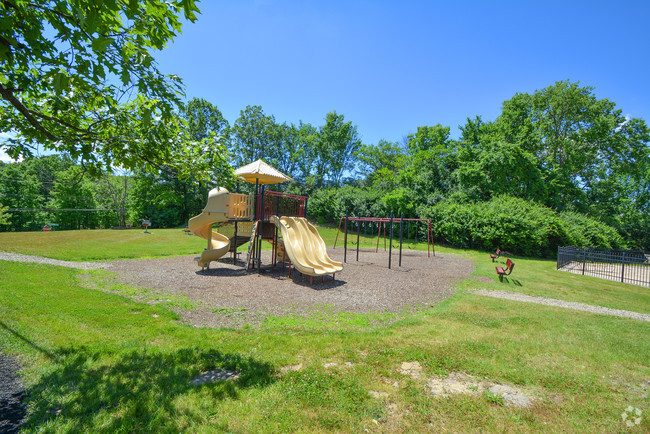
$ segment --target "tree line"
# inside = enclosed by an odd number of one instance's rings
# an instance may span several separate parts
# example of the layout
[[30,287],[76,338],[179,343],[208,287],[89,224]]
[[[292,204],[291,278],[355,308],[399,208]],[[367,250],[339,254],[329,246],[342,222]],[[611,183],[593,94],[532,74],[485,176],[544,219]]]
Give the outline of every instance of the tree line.
[[[434,217],[437,239],[459,246],[493,248],[532,215],[545,216],[528,224],[531,228],[550,226],[549,236],[559,242],[650,249],[650,135],[644,120],[626,117],[610,100],[596,98],[593,88],[562,80],[532,94],[520,93],[503,103],[501,114],[492,122],[478,117],[468,118],[457,141],[450,138],[450,127],[437,124],[421,127],[398,143],[382,140],[375,144],[362,144],[355,125],[336,112],[326,114],[323,125],[279,123],[259,106],[246,106],[231,126],[215,105],[203,99],[192,99],[177,113],[190,143],[196,143],[201,151],[218,154],[222,176],[209,180],[175,172],[172,165],[155,171],[139,170],[123,176],[110,175],[73,182],[83,169],[71,156],[43,157],[0,166],[2,201],[11,208],[111,208],[112,212],[79,213],[63,212],[45,214],[47,219],[67,227],[136,224],[143,218],[151,218],[157,226],[180,226],[203,207],[207,191],[216,184],[246,190],[246,185],[235,186],[230,175],[232,169],[260,158],[294,178],[294,182],[276,187],[294,193],[310,195],[309,216],[323,223],[333,223],[347,212],[364,216],[377,216]],[[479,224],[474,216],[482,203],[494,219]],[[521,245],[522,251],[540,255],[550,255],[555,244],[534,249]],[[30,227],[24,214],[10,213],[13,227]],[[587,232],[594,236],[578,239],[567,234]],[[486,231],[501,234],[486,239]],[[33,215],[38,223],[46,217]]]
[[[493,121],[485,121],[481,117],[467,118],[458,140],[450,139],[450,127],[440,125],[422,126],[401,142],[382,141],[373,145],[363,145],[357,152],[359,166],[364,176],[354,184],[355,189],[345,188],[319,192],[311,200],[312,210],[323,221],[331,220],[348,210],[355,213],[385,215],[393,211],[396,215],[433,217],[437,238],[455,245],[490,249],[505,246],[498,240],[508,238],[509,231],[518,233],[518,226],[546,227],[555,241],[547,248],[518,246],[514,240],[507,246],[512,249],[548,255],[561,242],[606,247],[625,247],[650,250],[650,133],[644,120],[627,116],[610,100],[597,98],[592,87],[569,81],[560,81],[531,94],[519,93],[503,103],[501,114]],[[477,218],[474,211],[487,203],[493,218],[489,222]],[[520,213],[529,203],[536,208],[537,212]],[[587,230],[588,226],[599,227],[603,237],[595,236],[598,231]],[[538,221],[523,223],[533,215],[540,216]],[[485,236],[488,232],[499,233],[499,237]],[[454,237],[452,228],[462,234]],[[579,238],[587,232],[594,236]]]
[[0,164],[0,204],[4,205],[5,218],[0,221],[0,230],[37,230],[47,223],[57,224],[60,229],[137,226],[143,218],[151,220],[155,227],[170,227],[186,225],[189,218],[200,212],[204,205],[209,190],[218,185],[250,192],[251,186],[234,183],[232,176],[232,169],[261,158],[294,178],[293,191],[303,192],[303,185],[308,184],[314,189],[341,184],[344,173],[351,172],[356,161],[354,152],[361,144],[355,127],[341,115],[331,112],[326,115],[324,125],[317,127],[301,122],[297,125],[276,122],[273,116],[266,115],[260,106],[247,106],[231,127],[216,106],[202,99],[195,98],[184,104],[176,115],[187,140],[185,151],[189,160],[193,154],[215,154],[207,160],[218,163],[209,170],[217,175],[206,179],[203,175],[196,176],[176,170],[177,162],[162,164],[153,171],[142,168],[130,171],[118,170],[108,173],[90,174],[85,171],[83,163],[66,152],[54,155],[25,158],[22,162]]
[[[564,80],[532,93],[519,93],[503,103],[501,114],[494,120],[468,117],[457,140],[450,139],[450,127],[431,122],[401,140],[362,144],[355,125],[336,112],[326,114],[323,125],[279,123],[259,106],[246,106],[231,126],[213,103],[198,98],[185,103],[181,78],[159,72],[153,55],[182,31],[182,21],[194,22],[199,12],[195,0],[84,3],[68,0],[37,0],[30,2],[0,2],[4,26],[0,26],[0,131],[11,134],[1,142],[4,153],[22,162],[0,165],[0,230],[34,229],[47,220],[67,228],[137,224],[140,218],[149,218],[159,226],[181,225],[202,207],[208,188],[218,185],[233,188],[232,168],[262,158],[296,180],[280,187],[291,192],[310,195],[309,216],[326,224],[346,213],[383,216],[391,214],[434,218],[436,237],[450,244],[491,249],[507,238],[509,248],[536,255],[549,255],[560,242],[650,249],[650,183],[649,131],[644,120],[624,115],[611,100],[597,98],[592,87]],[[38,157],[39,147],[57,156]]]

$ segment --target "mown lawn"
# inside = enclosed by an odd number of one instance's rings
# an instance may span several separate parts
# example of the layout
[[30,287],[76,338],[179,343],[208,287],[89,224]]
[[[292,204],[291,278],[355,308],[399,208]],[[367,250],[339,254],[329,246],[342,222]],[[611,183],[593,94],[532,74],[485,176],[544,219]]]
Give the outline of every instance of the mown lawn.
[[[342,328],[327,318],[313,318],[311,322],[272,318],[261,327],[238,330],[195,329],[179,323],[176,315],[164,306],[139,303],[123,296],[89,289],[82,279],[93,279],[96,275],[58,267],[0,261],[0,347],[5,354],[17,355],[23,364],[30,408],[25,431],[96,432],[134,431],[263,432],[294,431],[396,432],[417,431],[553,431],[626,431],[621,415],[629,405],[644,410],[638,431],[650,430],[649,404],[650,382],[650,323],[473,295],[465,290],[434,308],[410,315],[389,327]],[[454,251],[475,259],[477,276],[462,283],[462,288],[502,289],[602,305],[617,304],[647,314],[650,299],[649,290],[555,271],[553,262],[519,258],[511,280],[500,284],[486,252]],[[427,380],[458,372],[483,380],[518,387],[535,400],[530,408],[512,407],[488,393],[437,398],[428,391]],[[193,386],[189,380],[210,368],[241,372],[239,380]],[[418,362],[423,370],[418,379],[399,372],[402,362]],[[124,244],[124,249],[153,257],[152,249]],[[111,259],[110,251],[94,260]],[[42,250],[55,249],[44,244]]]
[[201,252],[205,246],[205,241],[193,235],[188,235],[181,229],[152,229],[146,233],[140,229],[128,230],[84,230],[41,232],[8,232],[0,233],[0,251],[5,251],[71,261],[97,261],[117,259],[136,259],[193,254]]
[[[506,257],[496,258],[496,263],[492,263],[489,252],[483,252],[435,246],[435,252],[443,254],[458,254],[472,259],[477,267],[473,273],[476,277],[463,282],[460,287],[466,289],[486,289],[516,292],[534,296],[538,296],[583,303],[617,309],[629,310],[650,315],[650,290],[647,288],[559,271],[556,270],[556,260],[531,258],[511,257],[515,265],[512,275],[500,282],[495,271],[495,266],[505,266]],[[319,226],[319,230],[328,246],[332,246],[336,238],[337,228]],[[426,250],[428,245],[421,240],[404,240],[403,249]],[[375,248],[377,244],[377,236],[360,236],[360,247]],[[356,232],[348,234],[349,255],[356,249]],[[397,255],[400,240],[393,240],[393,254]],[[343,247],[343,234],[340,233],[336,244],[338,249]],[[384,240],[382,236],[379,241],[379,250],[383,250]]]

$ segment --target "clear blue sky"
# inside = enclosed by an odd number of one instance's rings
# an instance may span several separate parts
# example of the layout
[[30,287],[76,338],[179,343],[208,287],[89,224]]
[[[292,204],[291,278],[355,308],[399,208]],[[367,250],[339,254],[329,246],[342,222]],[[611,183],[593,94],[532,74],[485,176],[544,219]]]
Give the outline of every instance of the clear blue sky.
[[398,141],[423,125],[441,124],[452,127],[453,138],[467,117],[481,116],[486,120],[495,120],[503,102],[518,92],[533,92],[565,78],[595,87],[596,96],[614,101],[624,114],[650,121],[650,0],[614,1],[431,1],[289,1],[207,0],[198,4],[203,11],[196,23],[186,25],[182,34],[164,51],[157,54],[160,70],[183,77],[188,98],[201,97],[216,105],[232,125],[246,105],[260,105],[279,122],[297,123],[301,120],[319,127],[328,111],[335,110],[356,125],[364,143],[373,144],[382,139]]
[[503,102],[518,92],[533,92],[565,78],[595,87],[596,96],[613,100],[624,113],[650,121],[650,1],[492,1],[282,1],[212,0],[199,3],[202,12],[197,23],[184,25],[183,33],[157,57],[162,72],[178,74],[185,81],[188,98],[201,97],[216,105],[232,125],[246,105],[259,105],[279,122],[323,124],[327,111],[335,110],[357,126],[363,142],[370,145],[381,139],[396,141],[423,125],[451,125],[453,138],[467,117],[481,116],[486,120],[495,120]]

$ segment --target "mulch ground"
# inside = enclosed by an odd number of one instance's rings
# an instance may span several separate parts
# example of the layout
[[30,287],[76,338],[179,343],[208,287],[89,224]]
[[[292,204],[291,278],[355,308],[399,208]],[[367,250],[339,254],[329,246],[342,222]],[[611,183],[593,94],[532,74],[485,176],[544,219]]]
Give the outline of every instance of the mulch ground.
[[[456,255],[444,254],[427,257],[427,252],[404,250],[400,268],[398,252],[393,250],[392,269],[388,268],[388,251],[369,249],[361,249],[358,263],[356,259],[356,250],[349,249],[343,271],[336,274],[336,279],[326,275],[324,282],[318,276],[310,283],[309,276],[303,276],[294,269],[290,278],[286,266],[283,271],[279,265],[271,271],[270,250],[262,253],[262,272],[247,272],[244,262],[240,259],[235,266],[230,255],[211,265],[210,269],[202,270],[197,266],[193,256],[140,260],[113,261],[108,270],[117,274],[119,281],[126,284],[149,288],[169,297],[180,295],[199,305],[192,309],[177,309],[184,322],[199,327],[239,327],[259,324],[270,315],[303,314],[325,308],[332,312],[371,313],[403,313],[423,306],[428,307],[452,295],[456,281],[470,276],[474,266],[471,261]],[[343,261],[343,248],[328,249],[331,259]],[[246,253],[241,253],[240,258],[245,259]]]

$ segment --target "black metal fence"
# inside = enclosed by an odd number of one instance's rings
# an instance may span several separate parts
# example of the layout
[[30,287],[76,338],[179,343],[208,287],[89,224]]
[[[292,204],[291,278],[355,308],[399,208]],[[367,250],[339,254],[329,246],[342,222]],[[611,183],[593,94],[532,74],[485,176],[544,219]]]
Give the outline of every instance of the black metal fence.
[[558,247],[557,266],[558,270],[632,284],[641,286],[650,287],[650,252],[589,248],[570,247]]

